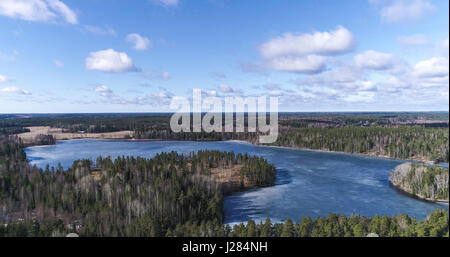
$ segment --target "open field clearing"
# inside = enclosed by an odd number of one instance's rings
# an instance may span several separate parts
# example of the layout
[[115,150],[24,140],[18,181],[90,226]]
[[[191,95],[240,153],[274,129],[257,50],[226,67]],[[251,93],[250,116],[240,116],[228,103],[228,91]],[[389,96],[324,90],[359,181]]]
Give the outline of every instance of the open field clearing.
[[41,135],[51,135],[57,140],[82,139],[92,138],[93,139],[118,139],[129,138],[133,137],[133,131],[120,131],[116,132],[96,133],[82,133],[84,132],[76,133],[69,133],[63,132],[61,128],[52,128],[49,126],[36,126],[32,127],[26,127],[31,131],[25,133],[17,134],[22,139],[25,144],[32,143],[36,136]]

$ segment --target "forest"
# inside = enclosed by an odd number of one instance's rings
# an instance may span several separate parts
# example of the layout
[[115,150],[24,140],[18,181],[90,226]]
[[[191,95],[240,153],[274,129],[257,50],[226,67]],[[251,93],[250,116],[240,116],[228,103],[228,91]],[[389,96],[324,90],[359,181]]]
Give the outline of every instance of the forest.
[[275,185],[275,167],[262,158],[229,152],[209,151],[201,151],[187,155],[180,155],[175,152],[161,153],[150,159],[129,157],[120,157],[114,160],[107,158],[99,158],[93,163],[89,160],[75,161],[71,169],[65,170],[59,167],[42,170],[28,165],[25,154],[19,143],[10,138],[3,139],[0,155],[0,222],[7,225],[0,235],[15,235],[16,227],[28,226],[25,233],[35,232],[42,236],[61,235],[71,230],[83,236],[139,236],[146,235],[161,236],[180,225],[207,222],[223,225],[223,193],[221,181],[216,180],[211,170],[239,167],[238,179],[242,188]]
[[406,192],[419,198],[434,201],[449,201],[449,170],[436,165],[432,166],[417,164],[406,163],[401,165],[397,166],[395,170],[391,172],[389,180],[393,185]]
[[334,127],[332,128],[307,128],[290,130],[280,134],[277,141],[273,145],[301,148],[315,149],[350,153],[365,154],[373,154],[379,156],[384,156],[401,159],[428,160],[426,161],[449,162],[449,132],[448,128],[437,128],[403,127],[394,128],[382,127]]
[[[428,113],[279,113],[279,135],[277,141],[272,145],[290,147],[352,153],[421,161],[438,162],[449,162],[449,123],[448,112]],[[81,114],[47,115],[0,117],[0,130],[14,134],[26,132],[28,126],[50,126],[61,129],[65,132],[76,133],[80,131],[88,133],[98,133],[122,131],[126,130],[134,131],[134,139],[193,141],[212,141],[239,140],[258,143],[259,133],[249,132],[236,133],[228,132],[220,132],[176,133],[172,132],[169,125],[170,114]],[[42,135],[35,140],[35,144],[51,144],[56,141],[49,136]],[[245,124],[247,124],[247,116],[245,116]]]
[[[27,125],[44,125],[27,119],[17,122],[17,117],[1,119],[2,124],[0,134],[0,236],[64,236],[68,233],[74,232],[82,236],[228,236],[232,237],[265,236],[319,237],[332,236],[367,236],[374,233],[380,236],[448,236],[448,212],[438,209],[421,222],[406,215],[365,217],[358,215],[347,216],[338,214],[315,218],[305,217],[297,224],[288,219],[281,223],[271,223],[270,219],[262,223],[252,221],[232,226],[224,224],[223,198],[228,193],[248,188],[274,185],[276,175],[275,167],[262,158],[230,152],[204,151],[182,155],[175,152],[161,153],[151,159],[122,156],[116,159],[100,158],[94,161],[86,160],[75,161],[70,169],[64,170],[61,166],[42,169],[29,165],[21,140],[14,135],[25,130]],[[333,126],[327,127],[289,127],[283,129],[277,145],[358,153],[373,151],[399,158],[430,156],[434,159],[448,160],[448,128],[432,128],[417,126]],[[63,126],[74,131],[88,128],[76,125],[80,120],[67,118],[67,121],[53,120],[53,126]],[[215,133],[201,136],[195,140],[224,140],[229,137],[237,137],[232,133],[221,139]],[[162,123],[154,123],[148,122],[160,131],[152,136],[159,137],[167,131]],[[54,144],[51,137],[39,136],[37,144]],[[106,130],[129,128],[139,131],[135,127],[117,126],[111,119],[111,127],[102,127]],[[229,179],[235,182],[230,188],[218,170],[230,175]],[[143,123],[139,123],[143,132],[150,133],[144,124],[149,121],[142,116]],[[242,137],[250,142],[255,135],[243,132]],[[51,119],[46,116],[35,118],[45,124]],[[86,123],[96,122],[95,118],[82,116]],[[181,134],[166,134],[176,141]],[[99,127],[93,126],[91,131],[98,131]],[[153,118],[165,120],[164,115]],[[128,117],[124,117],[122,121],[127,124]],[[191,140],[188,134],[183,140]],[[142,136],[151,137],[148,133]]]
[[[168,229],[164,232],[149,216],[142,217],[131,229],[135,236],[154,237],[272,237],[378,237],[449,237],[449,226],[448,222],[449,216],[447,210],[436,210],[428,215],[425,220],[420,221],[405,214],[389,217],[376,215],[372,217],[367,217],[356,215],[347,216],[343,215],[330,214],[326,217],[315,218],[305,217],[299,222],[294,222],[289,219],[281,223],[272,223],[269,219],[258,223],[252,220],[232,226],[220,224],[216,221],[188,222],[183,225],[179,224],[173,229]],[[63,236],[75,230],[65,227],[61,219],[43,222],[27,221],[0,227],[0,237],[22,237]]]

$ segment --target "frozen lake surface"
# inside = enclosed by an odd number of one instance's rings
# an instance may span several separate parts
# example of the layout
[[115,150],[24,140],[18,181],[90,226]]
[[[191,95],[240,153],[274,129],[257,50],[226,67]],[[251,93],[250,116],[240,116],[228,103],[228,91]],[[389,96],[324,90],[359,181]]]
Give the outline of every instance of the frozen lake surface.
[[183,153],[207,149],[213,150],[241,152],[264,157],[277,168],[277,182],[275,186],[257,189],[234,194],[225,198],[225,223],[231,223],[245,221],[251,219],[259,221],[269,217],[273,222],[290,218],[295,221],[300,221],[303,216],[326,216],[331,213],[351,215],[352,213],[370,216],[387,214],[388,216],[404,213],[419,219],[425,218],[427,214],[438,208],[449,208],[447,203],[431,203],[412,198],[401,193],[389,184],[388,178],[390,170],[404,161],[347,154],[257,146],[246,143],[236,142],[191,142],[169,141],[126,141],[104,140],[72,140],[70,141],[59,141],[56,145],[31,147],[25,150],[31,163],[43,168],[48,164],[55,167],[60,163],[66,168],[71,167],[74,160],[83,159],[90,159],[95,160],[99,155],[113,157],[130,155],[150,158],[160,152],[176,151]]

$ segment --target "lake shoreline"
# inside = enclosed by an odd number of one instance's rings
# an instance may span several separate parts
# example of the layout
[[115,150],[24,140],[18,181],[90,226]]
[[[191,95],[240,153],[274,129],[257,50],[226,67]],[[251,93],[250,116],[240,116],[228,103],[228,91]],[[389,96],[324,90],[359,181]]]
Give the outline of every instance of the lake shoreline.
[[318,152],[330,153],[343,154],[358,155],[356,156],[373,157],[387,159],[403,161],[422,162],[420,163],[431,164],[437,164],[432,161],[427,160],[420,158],[422,159],[404,159],[396,158],[385,155],[379,155],[371,153],[353,153],[347,152],[335,151],[320,149],[301,148],[299,147],[280,146],[274,145],[266,145],[256,144],[251,142],[239,140],[228,140],[224,142],[248,143],[256,146],[267,147],[295,150],[300,150]]
[[[327,215],[331,212],[349,215],[353,212],[368,216],[379,214],[395,215],[399,213],[404,213],[422,219],[432,210],[439,208],[448,209],[448,205],[421,201],[402,194],[388,186],[387,178],[389,171],[402,162],[388,159],[371,157],[360,157],[356,155],[343,153],[327,153],[323,151],[289,149],[283,150],[270,146],[262,148],[245,141],[221,141],[215,142],[181,141],[130,140],[85,139],[81,140],[60,141],[56,146],[33,148],[27,148],[26,153],[32,164],[43,168],[46,164],[55,165],[61,161],[62,166],[70,168],[74,160],[84,158],[95,160],[99,155],[114,158],[125,155],[132,156],[151,157],[161,152],[176,151],[180,153],[196,152],[200,150],[219,150],[261,156],[277,167],[277,181],[289,180],[288,183],[278,184],[266,187],[248,188],[231,192],[224,197],[225,221],[229,222],[270,217],[276,219],[283,219],[290,217],[296,220],[306,216],[315,217]],[[33,157],[42,157],[35,162]]]
[[[366,157],[371,157],[387,159],[403,161],[417,162],[426,164],[431,165],[439,165],[431,161],[422,158],[418,159],[404,159],[396,158],[385,155],[379,155],[371,153],[355,153],[336,151],[327,150],[321,149],[315,149],[295,147],[284,146],[270,145],[265,145],[254,143],[250,141],[238,140],[181,140],[159,139],[146,139],[124,138],[119,138],[111,137],[113,138],[103,137],[81,137],[77,138],[71,138],[57,139],[56,143],[59,141],[82,140],[111,140],[133,142],[160,142],[164,141],[171,142],[231,142],[247,144],[263,147],[268,147],[284,149],[309,151],[318,152],[332,153],[341,154],[347,154]],[[46,146],[44,145],[35,145],[27,145],[26,147],[41,146]]]
[[[92,139],[103,140],[111,140],[140,141],[191,141],[193,140],[181,140],[159,139],[138,139],[134,138],[134,131],[122,131],[99,133],[70,133],[64,132],[59,128],[52,128],[49,126],[36,126],[32,127],[26,127],[31,131],[15,135],[22,139],[26,147],[38,145],[40,144],[36,143],[33,144],[33,138],[40,134],[53,136],[56,142],[63,140]],[[249,141],[241,140],[222,140],[207,139],[203,140],[197,140],[192,142],[212,142],[216,141],[231,142],[238,142],[247,143],[258,146],[283,148],[288,149],[305,150],[323,152],[340,153],[374,157],[398,160],[407,161],[419,162],[427,164],[436,164],[436,163],[423,157],[417,158],[410,158],[404,159],[394,158],[387,155],[382,155],[374,153],[354,153],[338,151],[334,151],[323,149],[314,149],[288,146],[268,145],[264,145]]]
[[426,202],[435,203],[444,203],[449,204],[449,200],[441,199],[432,199],[424,197],[418,196],[420,195],[413,194],[407,191],[398,185],[395,184],[390,181],[389,182],[390,186],[391,186],[401,193],[408,196],[413,198],[419,200]]

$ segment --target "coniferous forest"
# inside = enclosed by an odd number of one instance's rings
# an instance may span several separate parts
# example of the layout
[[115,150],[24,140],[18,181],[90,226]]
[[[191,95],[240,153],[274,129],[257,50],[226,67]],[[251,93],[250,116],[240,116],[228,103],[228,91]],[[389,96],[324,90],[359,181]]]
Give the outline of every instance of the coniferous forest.
[[[102,158],[75,161],[70,169],[64,169],[60,166],[40,169],[28,163],[23,143],[15,134],[27,132],[26,125],[43,125],[52,120],[54,127],[61,127],[72,132],[85,129],[94,132],[117,131],[123,129],[135,130],[135,137],[171,140],[218,140],[239,139],[255,142],[258,135],[254,133],[168,133],[166,116],[154,116],[149,121],[146,117],[100,118],[82,116],[79,120],[68,118],[57,119],[42,117],[27,119],[3,119],[0,134],[0,228],[0,236],[63,236],[72,232],[85,236],[223,236],[229,237],[268,236],[318,237],[333,236],[369,236],[375,234],[382,236],[448,236],[449,231],[447,210],[437,210],[431,214],[423,221],[406,215],[365,217],[356,214],[349,216],[337,214],[316,218],[305,217],[297,224],[289,219],[281,223],[273,223],[269,220],[260,223],[252,221],[232,226],[224,225],[223,197],[230,193],[251,188],[274,185],[276,174],[275,167],[262,158],[233,152],[203,151],[182,155],[175,152],[161,153],[152,158],[144,158],[123,156],[116,159]],[[275,145],[357,153],[377,153],[381,155],[405,159],[412,158],[431,160],[448,161],[448,128],[411,126],[386,126],[377,119],[373,126],[362,127],[357,125],[367,117],[353,119],[343,116],[323,125],[325,120],[308,120],[307,125],[289,120],[281,123],[289,127],[283,129]],[[442,173],[435,168],[414,184],[418,191],[428,192],[434,178]],[[56,140],[50,135],[39,135],[35,138],[34,145],[54,144]],[[447,193],[437,190],[436,197]],[[95,125],[86,126],[87,122]]]
[[392,184],[402,190],[421,199],[436,201],[448,201],[449,197],[449,170],[438,166],[434,166],[406,163],[398,166],[392,171],[389,179]]
[[[164,236],[167,232],[185,224],[198,225],[205,222],[221,226],[223,222],[223,194],[222,181],[217,180],[211,170],[229,172],[230,179],[236,179],[240,182],[227,190],[240,190],[246,187],[269,186],[275,184],[275,168],[262,158],[229,152],[209,151],[201,151],[187,155],[180,155],[175,152],[161,153],[150,159],[127,157],[123,157],[112,160],[108,158],[98,158],[94,164],[87,160],[74,161],[72,168],[64,170],[60,167],[43,170],[28,165],[25,154],[19,143],[13,139],[3,138],[0,156],[0,216],[2,224],[7,224],[0,233],[2,235],[38,235],[42,236],[61,235],[70,230],[86,236]],[[26,231],[16,232],[22,226],[27,226]],[[237,168],[236,174],[231,173]]]
[[402,127],[393,128],[383,127],[334,127],[332,128],[306,128],[290,130],[280,134],[275,145],[300,148],[316,149],[341,152],[364,154],[371,154],[401,159],[408,159],[438,161],[449,162],[449,132],[448,128],[436,128]]
[[267,219],[263,224],[252,221],[231,226],[223,224],[223,210],[224,184],[222,180],[216,178],[213,171],[218,169],[230,173],[231,177],[235,176],[231,171],[237,168],[238,184],[231,190],[241,190],[249,187],[274,185],[276,169],[262,158],[228,152],[210,151],[201,151],[187,155],[180,155],[175,152],[162,153],[150,159],[127,157],[123,157],[112,160],[108,158],[98,158],[94,163],[88,160],[75,161],[68,171],[58,167],[42,170],[28,164],[23,147],[18,138],[2,135],[0,153],[0,215],[1,219],[0,236],[63,236],[72,232],[85,236],[209,236],[248,237],[255,236],[306,237],[347,236],[352,237],[369,236],[374,233],[380,236],[448,236],[448,213],[444,210],[437,210],[429,215],[423,222],[405,215],[365,217],[357,215],[350,216],[331,214],[327,217],[312,219],[305,216],[300,223],[294,223],[289,219],[282,223],[273,224]]
[[[352,153],[421,161],[449,162],[449,142],[448,113],[374,113],[370,114],[281,114],[278,140],[272,145],[288,147]],[[27,132],[27,126],[49,126],[60,129],[64,132],[75,133],[82,131],[88,133],[99,133],[123,131],[133,131],[133,139],[204,141],[242,140],[258,144],[258,133],[250,132],[237,133],[225,132],[184,132],[176,133],[170,130],[170,115],[166,114],[140,115],[109,114],[73,115],[45,115],[25,118],[17,117],[0,118],[0,130],[14,134]],[[33,144],[51,144],[56,141],[48,135],[37,135]]]

